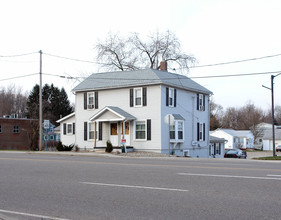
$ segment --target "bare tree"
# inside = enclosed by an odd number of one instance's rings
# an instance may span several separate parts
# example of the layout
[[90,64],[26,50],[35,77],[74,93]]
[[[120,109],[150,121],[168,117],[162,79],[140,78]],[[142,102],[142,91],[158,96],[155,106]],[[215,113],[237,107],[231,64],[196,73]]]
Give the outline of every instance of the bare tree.
[[0,116],[7,115],[16,114],[18,114],[23,117],[26,109],[27,93],[24,94],[22,91],[22,88],[17,88],[13,85],[11,85],[6,88],[1,88],[0,93]]
[[160,69],[160,61],[168,61],[169,65],[168,68],[173,68],[175,67],[188,71],[188,67],[195,62],[195,58],[182,52],[180,41],[178,39],[171,31],[167,31],[163,33],[156,32],[148,36],[147,39],[142,39],[138,33],[134,33],[130,36],[126,38],[120,38],[116,33],[115,35],[109,34],[105,42],[98,42],[95,48],[98,52],[97,59],[103,65],[101,66],[109,70],[133,70],[143,68],[147,68]]
[[210,100],[210,130],[214,130],[221,127],[223,114],[223,107],[220,105],[215,103],[212,97]]

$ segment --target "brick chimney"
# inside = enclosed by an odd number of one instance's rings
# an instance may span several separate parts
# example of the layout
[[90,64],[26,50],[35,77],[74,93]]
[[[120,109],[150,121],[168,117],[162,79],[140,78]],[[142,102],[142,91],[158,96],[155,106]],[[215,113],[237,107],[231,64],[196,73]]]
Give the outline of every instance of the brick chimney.
[[167,71],[167,61],[161,61],[160,64],[160,69],[159,67],[160,71]]

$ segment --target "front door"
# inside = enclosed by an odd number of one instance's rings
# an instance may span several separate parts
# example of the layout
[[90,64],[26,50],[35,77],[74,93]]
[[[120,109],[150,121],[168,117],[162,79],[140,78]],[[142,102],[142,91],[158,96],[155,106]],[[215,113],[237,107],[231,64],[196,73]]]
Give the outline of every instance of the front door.
[[[124,132],[125,132],[124,137],[126,140],[126,146],[129,146],[130,144],[130,122],[125,122],[125,130],[123,130],[123,122],[122,125],[122,135],[123,133]],[[123,139],[123,136],[122,137]]]
[[110,126],[110,140],[113,146],[118,146],[118,124],[116,123],[111,123]]

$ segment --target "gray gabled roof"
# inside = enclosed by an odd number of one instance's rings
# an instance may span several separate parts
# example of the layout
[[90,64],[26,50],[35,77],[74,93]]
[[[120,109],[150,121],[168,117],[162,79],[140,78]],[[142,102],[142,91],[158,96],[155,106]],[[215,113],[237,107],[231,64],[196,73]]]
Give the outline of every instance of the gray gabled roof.
[[97,118],[101,115],[106,111],[110,111],[118,115],[125,120],[134,120],[137,118],[133,116],[122,109],[118,107],[112,106],[107,106],[105,107],[97,113],[90,118],[90,120],[93,120]]
[[116,88],[120,88],[136,86],[142,86],[162,84],[191,91],[198,92],[206,94],[212,94],[212,92],[189,78],[183,75],[176,74],[165,71],[161,71],[153,69],[142,69],[144,70],[127,71],[109,72],[92,74],[82,82],[75,87],[73,91],[77,92],[93,90],[99,90]]

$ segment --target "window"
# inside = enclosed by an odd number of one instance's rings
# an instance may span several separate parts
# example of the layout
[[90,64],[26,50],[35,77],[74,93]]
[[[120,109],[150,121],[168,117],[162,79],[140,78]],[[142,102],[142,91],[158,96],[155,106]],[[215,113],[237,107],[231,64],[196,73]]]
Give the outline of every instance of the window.
[[183,139],[183,122],[182,121],[178,121],[178,125],[177,129],[178,133],[178,139],[181,140]]
[[73,133],[73,129],[71,128],[73,128],[72,125],[73,124],[67,124],[67,134],[72,134]]
[[44,141],[47,141],[48,140],[48,136],[46,135],[44,135]]
[[170,140],[181,141],[183,141],[183,139],[184,125],[183,120],[174,120],[173,123],[170,124]]
[[2,128],[0,124],[0,133],[2,133]]
[[197,123],[197,141],[205,141],[205,123]]
[[146,106],[147,104],[147,88],[145,87],[141,88],[131,88],[130,91],[130,107],[139,107]]
[[169,88],[169,106],[172,107],[174,106],[174,89],[173,88]]
[[135,138],[138,140],[142,140],[146,139],[146,122],[144,121],[137,121],[136,123],[136,127],[135,131],[136,129]]
[[87,99],[87,103],[88,109],[94,109],[94,94],[92,91],[91,93],[87,93],[88,97]]
[[201,111],[205,111],[205,95],[201,94],[197,94],[197,110]]
[[14,126],[13,131],[13,133],[19,133],[19,126],[15,125],[17,126]]
[[[94,122],[90,122],[92,123],[89,123],[89,138],[90,140],[94,140],[96,136],[96,139],[98,139],[97,132],[97,128],[99,127],[94,125],[96,124]],[[96,134],[95,131],[95,126],[96,128]]]
[[54,136],[52,135],[50,135],[50,140],[54,140]]
[[135,96],[134,105],[137,106],[142,106],[142,89],[140,88],[135,88],[134,91],[134,98]]
[[94,91],[96,92],[85,92],[84,95],[84,108],[85,110],[90,109],[98,109],[98,91]]
[[176,107],[176,102],[177,90],[174,88],[166,87],[166,106],[171,107]]

